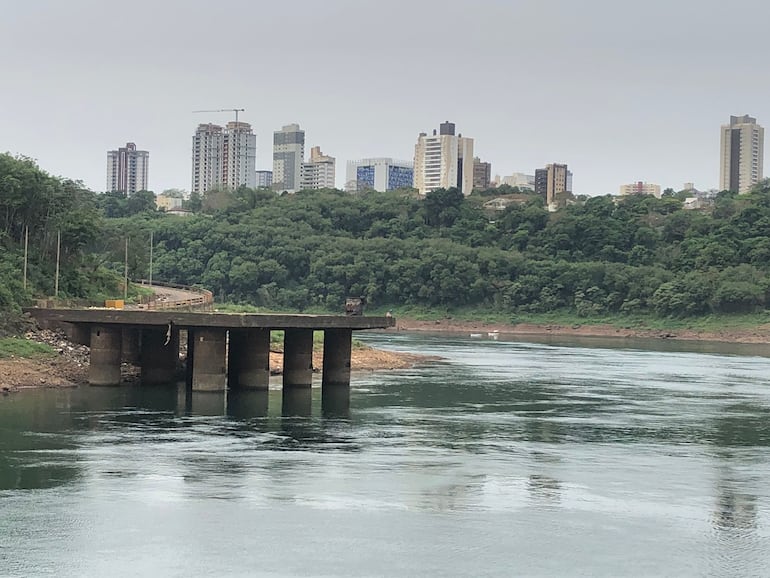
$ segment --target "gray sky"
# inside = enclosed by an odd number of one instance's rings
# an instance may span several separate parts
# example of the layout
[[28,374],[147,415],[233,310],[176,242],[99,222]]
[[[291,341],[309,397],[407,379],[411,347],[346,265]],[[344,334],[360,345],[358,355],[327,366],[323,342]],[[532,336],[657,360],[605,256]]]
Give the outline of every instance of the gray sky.
[[718,186],[719,127],[733,115],[750,114],[770,129],[770,80],[764,31],[770,11],[767,0],[440,0],[304,0],[265,2],[260,0],[176,1],[142,0],[120,3],[97,0],[4,0],[0,22],[0,47],[4,56],[0,79],[0,150],[33,157],[50,173],[81,180],[98,192],[105,188],[106,152],[132,141],[150,152],[150,189],[190,188],[190,140],[198,123],[232,121],[230,113],[192,114],[192,110],[243,107],[240,119],[251,123],[258,135],[257,169],[272,169],[272,131],[296,121],[306,130],[306,148],[316,145],[337,159],[337,182],[343,185],[347,160],[374,155],[411,159],[418,133],[449,119],[475,141],[475,154],[492,163],[492,174],[530,173],[549,162],[567,162],[574,173],[575,193],[617,193],[618,185],[640,179],[679,189],[686,180],[703,189]]

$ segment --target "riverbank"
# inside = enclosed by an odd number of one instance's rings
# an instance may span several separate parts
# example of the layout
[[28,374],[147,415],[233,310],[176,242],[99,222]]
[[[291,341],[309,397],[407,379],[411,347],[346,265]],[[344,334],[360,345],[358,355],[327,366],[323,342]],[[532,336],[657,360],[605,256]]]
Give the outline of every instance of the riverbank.
[[657,329],[622,327],[600,324],[570,325],[525,323],[513,324],[478,322],[450,318],[435,320],[418,320],[398,317],[395,330],[402,331],[447,332],[462,334],[481,334],[494,333],[523,336],[528,335],[557,335],[583,337],[672,339],[694,341],[705,341],[735,343],[770,343],[770,323],[748,328],[727,328],[720,330],[702,331],[698,330],[673,328],[669,329]]
[[[27,358],[15,356],[0,359],[0,392],[9,392],[24,388],[47,387],[76,387],[88,383],[88,368],[89,348],[69,342],[64,334],[60,332],[44,330],[28,332],[25,336],[27,340],[49,346],[52,352],[50,355]],[[351,354],[351,371],[373,371],[406,369],[432,358],[415,354],[375,349],[367,346],[353,347]],[[281,375],[283,366],[283,353],[278,350],[270,350],[270,374]],[[123,363],[122,376],[124,382],[129,383],[138,380],[138,368]],[[313,366],[317,372],[322,370],[323,360],[322,352],[316,351],[313,356]]]

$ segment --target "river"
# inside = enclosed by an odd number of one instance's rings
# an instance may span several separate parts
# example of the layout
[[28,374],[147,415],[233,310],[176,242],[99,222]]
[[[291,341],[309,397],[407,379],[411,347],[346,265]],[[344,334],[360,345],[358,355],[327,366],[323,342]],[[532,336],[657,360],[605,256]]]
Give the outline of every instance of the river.
[[310,399],[288,399],[283,407],[279,380],[267,395],[191,395],[175,388],[90,388],[26,391],[0,398],[0,576],[395,576],[767,576],[770,572],[770,365],[769,347],[619,340],[524,342],[442,335],[388,333],[366,335],[361,339],[380,347],[442,357],[412,370],[355,374],[349,413],[343,404],[321,407],[321,389],[314,387]]

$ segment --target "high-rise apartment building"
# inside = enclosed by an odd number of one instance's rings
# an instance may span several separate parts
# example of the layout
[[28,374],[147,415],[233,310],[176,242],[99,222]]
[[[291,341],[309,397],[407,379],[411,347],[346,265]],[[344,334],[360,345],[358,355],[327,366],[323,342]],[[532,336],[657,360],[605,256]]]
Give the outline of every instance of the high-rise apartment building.
[[414,166],[414,186],[422,196],[439,188],[448,188],[457,187],[466,195],[470,194],[473,188],[473,139],[455,133],[455,124],[447,121],[441,124],[438,135],[435,130],[430,136],[425,133],[420,133],[415,149]]
[[243,122],[228,122],[223,133],[222,176],[222,184],[226,189],[234,190],[243,185],[251,188],[255,188],[256,142],[256,136],[253,132],[250,124]]
[[749,116],[730,116],[730,124],[721,126],[720,189],[741,193],[749,192],[763,177],[764,129],[756,123],[756,119]]
[[273,189],[279,192],[285,191],[291,193],[297,192],[301,188],[302,168],[304,157],[305,134],[298,124],[289,124],[274,132],[273,157]]
[[127,196],[138,191],[147,190],[148,184],[148,174],[149,152],[136,149],[135,143],[128,142],[125,147],[107,152],[107,191],[113,191],[120,192]]
[[222,171],[221,164],[223,152],[223,130],[221,126],[209,123],[207,124],[199,124],[192,141],[192,179],[191,192],[202,194],[221,185],[221,177]]
[[477,157],[475,157],[473,167],[473,189],[485,190],[490,188],[491,178],[491,163],[482,161]]
[[400,161],[389,158],[369,158],[348,162],[345,187],[348,192],[357,192],[367,190],[373,190],[381,192],[403,188],[409,188],[413,186],[414,175],[413,162],[409,161]]
[[273,175],[272,171],[262,170],[258,170],[256,173],[256,188],[271,188],[273,180]]
[[311,148],[310,161],[302,164],[301,185],[302,190],[314,189],[335,188],[336,184],[335,166],[336,162],[334,157],[322,154],[320,147],[316,146]]
[[661,198],[661,185],[639,181],[637,182],[620,186],[619,193],[621,196],[632,195],[652,195],[657,198]]
[[568,169],[566,164],[560,164],[554,163],[548,165],[543,169],[537,169],[535,173],[535,192],[540,195],[544,196],[546,200],[546,205],[551,206],[555,204],[557,200],[557,196],[572,193],[572,174]]
[[191,191],[201,194],[216,188],[235,189],[242,185],[255,187],[256,136],[252,131],[250,124],[243,122],[229,122],[225,128],[211,123],[199,125],[192,141],[192,184]]

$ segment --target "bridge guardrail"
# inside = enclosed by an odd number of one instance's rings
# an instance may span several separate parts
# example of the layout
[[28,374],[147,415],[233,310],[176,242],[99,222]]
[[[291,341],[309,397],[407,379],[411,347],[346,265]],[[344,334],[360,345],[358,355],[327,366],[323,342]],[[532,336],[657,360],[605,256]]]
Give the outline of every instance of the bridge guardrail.
[[[200,296],[183,300],[163,301],[153,298],[144,303],[139,304],[139,309],[158,310],[197,310],[210,311],[213,307],[213,293],[206,289],[173,283],[162,282],[153,280],[152,285],[196,293]],[[150,285],[149,280],[145,279],[140,279],[136,282],[144,286]]]

